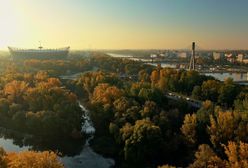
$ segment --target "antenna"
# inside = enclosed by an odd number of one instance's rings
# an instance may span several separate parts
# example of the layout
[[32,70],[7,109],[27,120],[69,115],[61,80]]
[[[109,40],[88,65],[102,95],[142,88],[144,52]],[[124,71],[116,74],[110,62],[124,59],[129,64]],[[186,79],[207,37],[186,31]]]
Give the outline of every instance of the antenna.
[[41,50],[43,47],[41,45],[41,41],[39,41],[39,47],[37,47]]

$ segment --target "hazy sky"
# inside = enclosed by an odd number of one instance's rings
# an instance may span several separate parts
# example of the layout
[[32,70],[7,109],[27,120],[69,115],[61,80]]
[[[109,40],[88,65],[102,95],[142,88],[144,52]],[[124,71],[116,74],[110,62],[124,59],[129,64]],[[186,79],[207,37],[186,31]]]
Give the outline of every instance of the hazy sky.
[[171,48],[186,48],[192,41],[196,41],[202,49],[208,49],[212,48],[219,49],[227,48],[244,49],[248,49],[248,0],[0,0],[0,48],[4,49],[8,46],[13,46],[29,48],[33,48],[39,45],[38,41],[41,41],[44,47],[49,48],[69,46],[73,49],[124,49]]

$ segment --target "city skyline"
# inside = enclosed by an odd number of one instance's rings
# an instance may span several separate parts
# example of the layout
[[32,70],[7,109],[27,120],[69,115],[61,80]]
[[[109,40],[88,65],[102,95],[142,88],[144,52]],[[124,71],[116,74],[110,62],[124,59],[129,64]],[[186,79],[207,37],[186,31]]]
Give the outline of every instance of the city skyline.
[[246,36],[248,33],[248,23],[246,17],[248,13],[246,9],[248,2],[245,0],[231,1],[233,0],[220,1],[210,0],[206,1],[202,0],[187,0],[183,1],[167,0],[159,0],[155,1],[143,0],[119,0],[121,1],[111,0],[106,1],[98,0],[91,1],[89,0],[82,1],[78,0],[56,0],[52,1],[46,0],[23,0],[22,2],[15,0],[1,0],[0,15],[1,24],[0,33],[0,49],[7,49],[7,46],[13,46],[27,48],[35,48],[39,45],[38,41],[42,42],[43,46],[47,48],[62,47],[70,45],[72,49],[183,49],[190,45],[193,40],[203,49],[248,49],[248,40]]

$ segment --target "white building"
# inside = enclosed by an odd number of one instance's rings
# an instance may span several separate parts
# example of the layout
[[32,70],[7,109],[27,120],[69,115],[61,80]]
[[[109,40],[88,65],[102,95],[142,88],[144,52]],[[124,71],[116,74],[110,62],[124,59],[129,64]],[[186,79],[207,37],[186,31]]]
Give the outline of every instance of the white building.
[[216,60],[220,60],[221,58],[221,53],[215,52],[213,52],[213,59]]
[[187,58],[187,53],[185,52],[180,52],[176,55],[180,58]]
[[237,57],[237,62],[239,62],[247,64],[248,62],[248,57],[243,55],[244,54],[238,54]]

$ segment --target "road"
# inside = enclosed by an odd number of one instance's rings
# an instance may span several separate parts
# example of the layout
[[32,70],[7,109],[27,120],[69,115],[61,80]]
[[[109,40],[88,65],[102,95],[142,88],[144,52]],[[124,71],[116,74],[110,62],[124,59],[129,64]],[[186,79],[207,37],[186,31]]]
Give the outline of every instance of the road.
[[202,101],[196,100],[193,99],[183,95],[178,94],[178,93],[173,92],[169,92],[165,95],[168,99],[177,100],[175,101],[183,100],[193,107],[197,108],[201,108],[202,104]]

